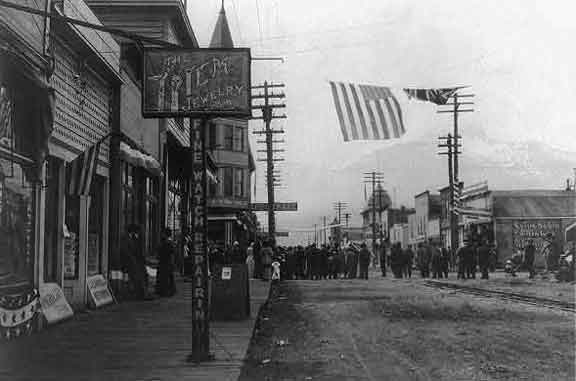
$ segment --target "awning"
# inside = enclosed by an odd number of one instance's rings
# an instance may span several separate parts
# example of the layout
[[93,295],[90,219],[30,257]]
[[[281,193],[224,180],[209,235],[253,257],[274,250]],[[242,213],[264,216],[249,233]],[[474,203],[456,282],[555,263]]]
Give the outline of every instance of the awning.
[[568,242],[576,242],[576,223],[574,223],[572,224],[566,228],[565,233],[565,240]]
[[122,159],[127,162],[135,166],[141,167],[147,170],[156,176],[161,176],[161,166],[159,162],[153,157],[130,147],[127,143],[121,142],[120,145],[120,154]]

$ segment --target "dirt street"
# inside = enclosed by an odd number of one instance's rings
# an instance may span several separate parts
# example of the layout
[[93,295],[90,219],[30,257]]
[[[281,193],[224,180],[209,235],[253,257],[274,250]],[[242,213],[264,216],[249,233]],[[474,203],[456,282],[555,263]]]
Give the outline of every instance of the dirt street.
[[240,380],[514,380],[574,380],[575,317],[573,313],[466,295],[425,287],[420,279],[406,280],[383,279],[376,277],[368,281],[351,280],[287,281],[273,289],[270,301],[261,311],[255,334],[252,340]]

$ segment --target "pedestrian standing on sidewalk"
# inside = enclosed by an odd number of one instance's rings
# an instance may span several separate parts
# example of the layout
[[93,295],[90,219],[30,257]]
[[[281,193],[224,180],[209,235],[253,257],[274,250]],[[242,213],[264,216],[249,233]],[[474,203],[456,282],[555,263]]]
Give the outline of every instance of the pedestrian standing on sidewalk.
[[368,270],[370,263],[371,258],[371,254],[369,250],[367,248],[365,243],[362,243],[361,248],[359,255],[360,275],[360,279],[368,279]]
[[246,262],[246,263],[248,270],[248,278],[250,279],[254,278],[254,269],[255,267],[253,243],[251,243],[247,249]]
[[528,244],[525,248],[524,259],[524,264],[529,273],[529,279],[533,279],[535,274],[534,268],[534,264],[536,249],[533,240],[528,240]]
[[263,276],[262,280],[267,281],[271,280],[272,271],[271,267],[273,254],[272,244],[270,242],[266,242],[263,247],[261,251],[262,256],[263,272]]
[[170,297],[176,294],[176,289],[174,275],[174,270],[175,252],[173,243],[171,237],[172,233],[170,228],[164,228],[162,233],[161,240],[158,250],[158,264],[156,286],[156,292],[158,296],[165,297]]
[[124,266],[128,274],[131,286],[132,286],[132,296],[139,300],[147,299],[149,297],[148,292],[148,279],[146,269],[145,261],[142,250],[140,239],[140,231],[139,226],[135,224],[132,224],[127,227],[127,237],[122,243],[122,256],[124,260]]

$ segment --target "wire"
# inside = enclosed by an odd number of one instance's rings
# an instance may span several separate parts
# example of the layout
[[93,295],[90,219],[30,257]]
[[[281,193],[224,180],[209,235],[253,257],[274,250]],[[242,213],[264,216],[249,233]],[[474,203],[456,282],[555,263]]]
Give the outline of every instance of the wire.
[[233,9],[235,16],[236,21],[239,35],[241,44],[244,45],[244,40],[242,34],[242,32],[240,26],[240,21],[236,4],[236,0],[232,0]]
[[260,17],[260,11],[259,0],[255,0],[256,6],[257,16],[259,31],[260,44],[262,44],[263,39],[262,34],[262,29]]

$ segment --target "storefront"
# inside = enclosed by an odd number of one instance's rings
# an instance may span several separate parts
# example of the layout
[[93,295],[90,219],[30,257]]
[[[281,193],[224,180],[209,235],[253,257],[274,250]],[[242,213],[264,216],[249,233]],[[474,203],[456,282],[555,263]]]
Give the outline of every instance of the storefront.
[[[108,276],[109,219],[110,185],[110,134],[112,130],[114,108],[118,108],[114,94],[118,91],[121,82],[118,71],[119,65],[119,46],[109,34],[90,30],[80,30],[69,25],[56,24],[52,32],[50,42],[53,59],[53,72],[49,82],[55,92],[55,108],[53,128],[49,143],[49,155],[45,169],[45,183],[42,194],[44,200],[42,214],[45,218],[42,227],[43,242],[42,269],[42,283],[56,283],[62,287],[65,297],[75,310],[86,308],[88,304],[87,279],[94,275]],[[79,17],[88,20],[95,17],[87,7],[70,9]],[[96,153],[94,162],[90,160],[90,152]],[[85,184],[83,190],[79,192],[79,183]],[[92,182],[85,180],[93,173]],[[95,40],[92,44],[86,43],[87,39]]]

